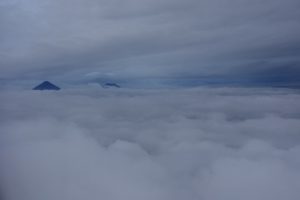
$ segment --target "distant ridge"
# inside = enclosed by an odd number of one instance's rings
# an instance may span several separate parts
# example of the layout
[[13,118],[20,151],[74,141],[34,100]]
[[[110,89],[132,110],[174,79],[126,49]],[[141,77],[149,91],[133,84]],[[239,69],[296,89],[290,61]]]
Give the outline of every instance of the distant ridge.
[[37,86],[32,89],[34,90],[59,90],[61,89],[57,86],[53,84],[48,81],[45,81],[43,82]]
[[106,83],[101,86],[104,88],[121,88],[121,86],[115,83]]

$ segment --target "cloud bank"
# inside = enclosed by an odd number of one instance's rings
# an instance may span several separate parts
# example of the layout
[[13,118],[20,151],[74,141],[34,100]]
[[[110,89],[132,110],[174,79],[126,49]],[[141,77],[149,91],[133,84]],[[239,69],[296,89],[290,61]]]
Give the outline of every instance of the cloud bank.
[[0,113],[0,192],[3,200],[60,200],[105,199],[110,200],[133,199],[180,200],[185,199],[196,200],[283,200],[298,200],[300,196],[300,137],[299,133],[300,127],[300,94],[294,90],[219,88],[213,89],[198,88],[186,90],[102,90],[97,89],[85,90],[66,90],[59,92],[15,91],[2,91],[0,96],[1,100]]

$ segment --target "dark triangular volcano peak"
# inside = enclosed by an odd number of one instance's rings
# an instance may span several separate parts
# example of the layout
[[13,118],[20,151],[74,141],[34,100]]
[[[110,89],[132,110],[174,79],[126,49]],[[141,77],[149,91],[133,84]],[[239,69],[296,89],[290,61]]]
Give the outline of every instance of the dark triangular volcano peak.
[[43,82],[37,86],[32,89],[34,90],[59,90],[61,89],[57,86],[48,81],[45,81]]

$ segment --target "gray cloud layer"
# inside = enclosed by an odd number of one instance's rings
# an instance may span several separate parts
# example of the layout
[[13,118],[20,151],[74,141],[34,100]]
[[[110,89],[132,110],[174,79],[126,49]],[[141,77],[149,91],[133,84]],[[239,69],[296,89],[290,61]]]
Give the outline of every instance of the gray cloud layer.
[[81,79],[86,73],[99,72],[99,78],[108,73],[117,78],[126,77],[180,77],[223,76],[228,78],[239,77],[259,82],[271,81],[294,82],[299,81],[295,75],[299,75],[300,30],[299,23],[300,16],[299,12],[300,4],[298,0],[227,0],[223,1],[211,0],[198,1],[194,0],[128,0],[124,1],[120,0],[72,0],[30,0],[26,1],[16,0],[0,0],[0,39],[1,43],[0,52],[1,79],[20,77],[41,79],[47,77],[63,79],[67,73],[68,79]]
[[200,200],[298,200],[300,196],[300,132],[300,94],[292,90],[236,89],[222,89],[162,90],[142,91],[126,90],[67,90],[59,92],[13,91],[3,91],[0,96],[0,192],[4,200],[80,200],[85,199],[94,200],[98,199],[115,200]]

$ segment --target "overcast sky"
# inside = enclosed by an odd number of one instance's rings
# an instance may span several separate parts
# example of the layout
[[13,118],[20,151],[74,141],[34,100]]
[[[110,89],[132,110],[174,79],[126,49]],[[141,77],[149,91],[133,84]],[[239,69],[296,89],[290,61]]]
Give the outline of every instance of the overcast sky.
[[64,82],[79,82],[96,81],[104,78],[129,80],[138,79],[151,79],[155,78],[164,79],[207,79],[238,82],[295,84],[299,83],[300,70],[299,66],[300,60],[300,0],[294,0],[119,0],[0,0],[0,80],[4,81],[19,80],[39,80],[46,79]]

